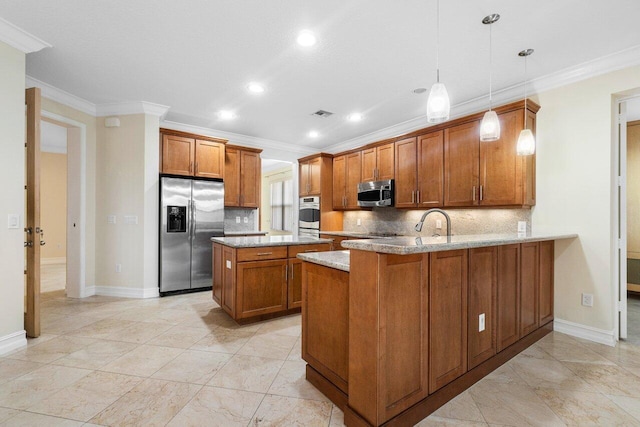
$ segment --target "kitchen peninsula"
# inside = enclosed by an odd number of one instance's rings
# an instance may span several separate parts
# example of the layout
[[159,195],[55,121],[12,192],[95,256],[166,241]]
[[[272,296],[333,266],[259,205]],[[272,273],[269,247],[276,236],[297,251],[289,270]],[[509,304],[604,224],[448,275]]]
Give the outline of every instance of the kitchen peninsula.
[[331,250],[331,240],[297,236],[247,236],[243,237],[211,237],[213,248],[213,283],[212,297],[232,318],[240,323],[247,323],[298,312],[301,310],[301,273],[302,261],[296,258],[298,253],[326,251]]
[[434,237],[408,237],[367,240],[346,240],[341,245],[351,251],[298,255],[303,262],[302,356],[307,362],[307,379],[344,411],[346,426],[414,425],[428,415],[552,330],[554,241],[578,237],[573,234],[484,234]]

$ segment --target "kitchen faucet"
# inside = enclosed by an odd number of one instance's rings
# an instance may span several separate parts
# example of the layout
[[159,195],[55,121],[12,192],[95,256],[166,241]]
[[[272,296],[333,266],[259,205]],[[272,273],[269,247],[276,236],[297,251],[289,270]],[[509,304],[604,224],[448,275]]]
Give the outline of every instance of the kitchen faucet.
[[434,212],[438,212],[442,214],[445,217],[447,225],[447,236],[451,238],[451,221],[449,216],[444,210],[436,208],[434,208],[426,211],[422,216],[421,220],[416,224],[415,229],[418,233],[421,231],[425,220],[428,215]]

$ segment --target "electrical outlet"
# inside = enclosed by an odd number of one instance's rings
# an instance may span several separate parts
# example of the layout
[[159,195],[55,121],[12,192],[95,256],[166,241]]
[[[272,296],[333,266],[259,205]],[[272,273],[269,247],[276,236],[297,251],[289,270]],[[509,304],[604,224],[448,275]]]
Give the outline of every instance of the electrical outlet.
[[582,293],[582,305],[588,307],[593,307],[593,294],[590,294]]
[[527,229],[527,222],[525,221],[518,221],[517,230],[518,233],[526,233]]
[[232,269],[231,261],[230,260],[226,260],[226,268],[228,269]]
[[359,218],[357,218],[357,226],[361,226],[361,219]]
[[107,220],[109,225],[110,224],[116,224],[116,215],[108,215]]
[[20,228],[19,226],[20,220],[20,216],[17,214],[8,214],[8,228],[11,229],[16,229]]
[[248,221],[248,217],[244,217],[243,220],[244,223],[247,224],[248,224],[249,220]]
[[241,218],[240,216],[236,216],[235,218],[235,222],[238,224],[242,223],[241,222]]
[[485,313],[483,313],[479,315],[479,332],[481,332],[485,330]]
[[115,268],[116,273],[121,273],[121,264],[117,264],[116,263]]
[[442,220],[438,220],[440,219],[436,220],[436,229],[441,229],[442,227]]

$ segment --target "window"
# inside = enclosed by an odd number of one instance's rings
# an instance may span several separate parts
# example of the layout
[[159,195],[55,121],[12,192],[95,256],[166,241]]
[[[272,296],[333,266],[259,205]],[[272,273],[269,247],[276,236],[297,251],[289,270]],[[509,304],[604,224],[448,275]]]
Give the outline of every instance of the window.
[[271,230],[287,231],[291,232],[293,228],[292,226],[293,210],[293,191],[292,180],[290,179],[283,181],[273,182],[270,184],[271,202]]

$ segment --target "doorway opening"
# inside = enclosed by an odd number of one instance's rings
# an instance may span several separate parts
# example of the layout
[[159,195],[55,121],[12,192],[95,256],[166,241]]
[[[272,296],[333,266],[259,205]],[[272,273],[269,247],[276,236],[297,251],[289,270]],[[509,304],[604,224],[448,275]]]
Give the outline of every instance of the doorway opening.
[[66,227],[67,216],[67,128],[42,119],[41,124],[40,184],[41,226],[46,233],[44,237],[46,243],[41,249],[41,293],[66,291],[67,245]]
[[260,230],[267,231],[269,235],[292,235],[297,229],[297,208],[294,182],[296,182],[296,177],[294,177],[294,166],[291,162],[268,159],[262,159],[262,208]]
[[[625,100],[620,109],[622,120],[620,132],[621,136],[621,145],[623,144],[622,137],[626,136],[626,176],[623,181],[626,185],[626,207],[625,211],[626,221],[626,261],[626,277],[621,277],[622,282],[620,295],[621,299],[626,303],[626,319],[621,319],[621,332],[620,337],[630,343],[640,345],[640,96]],[[622,329],[626,329],[626,337],[624,334]],[[620,316],[625,316],[623,309]],[[626,289],[623,287],[626,281]]]

